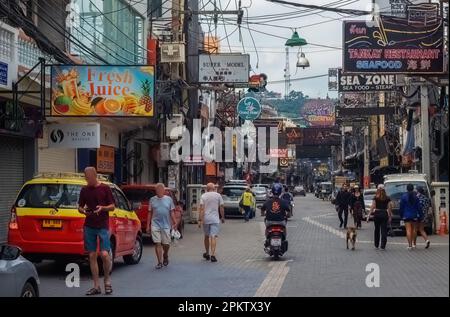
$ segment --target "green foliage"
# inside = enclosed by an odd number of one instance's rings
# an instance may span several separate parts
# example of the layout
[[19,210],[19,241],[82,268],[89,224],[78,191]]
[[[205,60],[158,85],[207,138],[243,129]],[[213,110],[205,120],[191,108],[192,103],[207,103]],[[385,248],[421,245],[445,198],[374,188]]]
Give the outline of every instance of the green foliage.
[[299,118],[299,113],[308,97],[304,95],[301,91],[294,91],[294,90],[289,93],[288,98],[273,99],[267,102],[276,110],[277,110],[280,116],[285,116],[291,118]]

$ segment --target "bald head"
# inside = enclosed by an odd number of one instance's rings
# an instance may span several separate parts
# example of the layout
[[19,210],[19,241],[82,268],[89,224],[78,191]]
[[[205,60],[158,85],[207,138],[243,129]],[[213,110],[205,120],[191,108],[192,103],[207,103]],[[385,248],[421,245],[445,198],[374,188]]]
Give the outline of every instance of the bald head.
[[84,168],[84,170],[85,178],[87,182],[88,186],[96,186],[98,183],[97,176],[97,172],[95,168],[91,166]]
[[206,185],[206,189],[208,192],[216,190],[215,189],[215,184],[213,183],[209,183]]

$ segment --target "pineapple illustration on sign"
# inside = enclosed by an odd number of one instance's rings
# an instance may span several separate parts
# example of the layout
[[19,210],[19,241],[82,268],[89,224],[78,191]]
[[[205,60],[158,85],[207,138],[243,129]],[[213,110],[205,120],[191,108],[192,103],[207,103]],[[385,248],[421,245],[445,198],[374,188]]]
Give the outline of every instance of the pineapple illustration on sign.
[[151,112],[153,107],[152,100],[150,95],[151,85],[149,80],[147,79],[146,79],[142,82],[141,87],[142,91],[142,95],[139,101],[139,103],[140,105],[145,107],[145,112]]

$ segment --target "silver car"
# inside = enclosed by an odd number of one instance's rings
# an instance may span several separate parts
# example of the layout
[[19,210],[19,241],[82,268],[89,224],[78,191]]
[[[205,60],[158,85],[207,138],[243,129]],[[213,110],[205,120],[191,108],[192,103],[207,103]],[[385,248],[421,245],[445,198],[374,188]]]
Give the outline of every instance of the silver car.
[[9,245],[0,245],[0,297],[39,297],[39,280],[37,272],[33,264],[25,258],[21,256],[21,249],[17,247]]
[[247,186],[237,185],[225,185],[223,188],[222,196],[224,203],[224,213],[226,217],[243,217],[243,214],[240,209],[239,205],[240,199],[245,190],[246,190]]
[[365,217],[369,214],[373,199],[376,193],[376,189],[365,189],[363,193],[363,197],[365,206],[365,211],[364,209],[365,215],[364,215]]
[[268,198],[268,191],[266,187],[260,186],[256,186],[258,187],[252,187],[252,191],[255,196],[256,202],[256,203],[258,206],[263,204]]

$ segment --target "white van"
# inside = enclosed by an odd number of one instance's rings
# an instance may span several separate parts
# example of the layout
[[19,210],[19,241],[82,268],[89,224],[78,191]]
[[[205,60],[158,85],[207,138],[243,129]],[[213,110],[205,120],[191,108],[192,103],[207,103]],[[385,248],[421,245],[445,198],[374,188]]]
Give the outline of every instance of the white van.
[[[430,191],[430,188],[425,174],[419,174],[415,171],[410,171],[409,173],[399,174],[393,174],[384,176],[384,187],[387,194],[393,203],[393,207],[392,228],[404,230],[404,225],[401,221],[399,214],[400,199],[403,194],[407,192],[406,188],[408,184],[412,184],[415,190],[419,187],[423,187],[425,191],[425,195],[431,198],[434,196],[434,191]],[[425,229],[428,234],[432,234],[434,225],[434,210],[433,213],[433,217],[428,217],[425,225]]]

